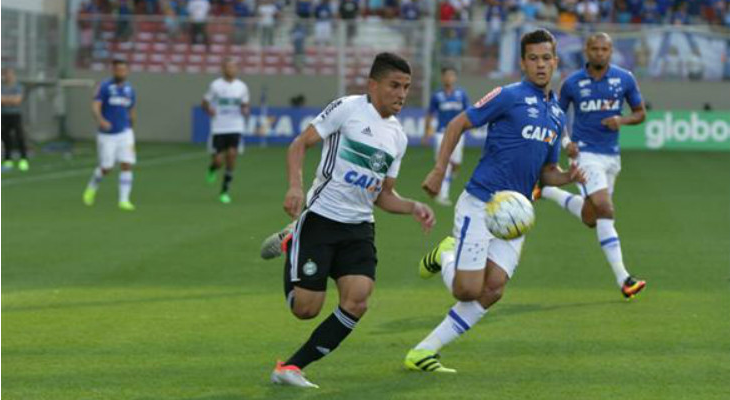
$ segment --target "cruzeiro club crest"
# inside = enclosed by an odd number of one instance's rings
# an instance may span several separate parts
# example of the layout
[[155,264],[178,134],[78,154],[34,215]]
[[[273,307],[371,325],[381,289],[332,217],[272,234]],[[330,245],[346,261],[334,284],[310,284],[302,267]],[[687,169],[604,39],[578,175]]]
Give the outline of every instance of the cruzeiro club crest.
[[308,276],[311,276],[317,273],[317,264],[310,259],[304,264],[302,269],[304,274]]
[[378,150],[370,156],[369,163],[372,170],[376,172],[380,172],[385,167],[386,163],[386,154],[382,151]]

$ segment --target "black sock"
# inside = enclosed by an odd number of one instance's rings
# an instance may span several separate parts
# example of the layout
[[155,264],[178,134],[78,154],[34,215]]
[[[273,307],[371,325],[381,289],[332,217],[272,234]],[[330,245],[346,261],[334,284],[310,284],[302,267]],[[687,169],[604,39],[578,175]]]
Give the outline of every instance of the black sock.
[[288,365],[294,365],[300,368],[304,368],[309,364],[320,359],[336,349],[341,342],[348,336],[355,327],[359,319],[353,316],[338,306],[333,313],[318,326],[313,332],[309,339],[285,364]]
[[211,164],[208,169],[208,170],[210,173],[215,172],[218,168],[219,170],[219,166],[214,165],[216,164]]
[[221,193],[227,193],[229,189],[230,182],[232,181],[233,177],[233,171],[229,170],[226,170],[225,173]]

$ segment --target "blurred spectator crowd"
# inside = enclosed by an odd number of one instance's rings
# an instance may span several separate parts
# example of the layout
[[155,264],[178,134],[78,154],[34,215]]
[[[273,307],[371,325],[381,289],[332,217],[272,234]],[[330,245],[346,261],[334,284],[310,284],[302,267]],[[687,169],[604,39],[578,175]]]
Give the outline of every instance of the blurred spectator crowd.
[[[514,21],[518,22],[543,21],[556,23],[568,28],[578,23],[657,24],[710,24],[730,27],[730,0],[434,0],[433,12],[440,21],[469,21],[479,17],[482,12],[489,25]],[[168,18],[198,18],[202,15],[214,17],[228,16],[242,18],[256,17],[269,18],[285,12],[302,18],[327,19],[337,18],[352,19],[362,16],[375,16],[387,19],[417,20],[430,13],[429,0],[85,0],[79,10],[82,15],[109,15],[120,16],[143,15],[159,15]]]

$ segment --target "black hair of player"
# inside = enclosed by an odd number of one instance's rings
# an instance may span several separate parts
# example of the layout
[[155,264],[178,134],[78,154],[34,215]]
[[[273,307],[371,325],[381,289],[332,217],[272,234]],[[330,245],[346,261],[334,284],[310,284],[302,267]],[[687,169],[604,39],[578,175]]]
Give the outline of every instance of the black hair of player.
[[112,66],[123,65],[127,65],[127,61],[123,59],[120,58],[116,58],[112,60]]
[[393,53],[388,52],[384,52],[376,55],[369,74],[369,78],[378,81],[384,77],[389,72],[394,71],[398,71],[411,76],[411,69],[409,63],[403,58]]
[[441,68],[441,73],[442,75],[450,71],[458,74],[458,73],[457,69],[453,66],[445,66]]
[[553,51],[552,52],[554,56],[556,53],[556,47],[557,43],[555,37],[548,30],[544,29],[538,29],[527,33],[522,36],[521,41],[521,58],[525,60],[526,53],[526,49],[527,45],[543,43],[551,43]]

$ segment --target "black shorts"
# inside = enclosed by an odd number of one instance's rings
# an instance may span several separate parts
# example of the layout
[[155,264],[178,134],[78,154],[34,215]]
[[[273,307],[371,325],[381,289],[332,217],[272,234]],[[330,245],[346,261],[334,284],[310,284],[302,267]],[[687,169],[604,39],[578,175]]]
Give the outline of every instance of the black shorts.
[[[285,295],[289,294],[293,285],[315,291],[326,291],[328,277],[335,279],[349,275],[363,275],[375,280],[375,271],[377,263],[377,253],[374,242],[374,224],[367,222],[355,224],[348,224],[334,221],[307,210],[297,224],[292,242],[288,249],[285,264],[284,283]],[[296,268],[292,268],[292,259],[296,261]]]
[[242,135],[239,133],[225,133],[221,134],[217,134],[213,135],[212,142],[213,148],[217,154],[225,151],[230,148],[238,148]]

